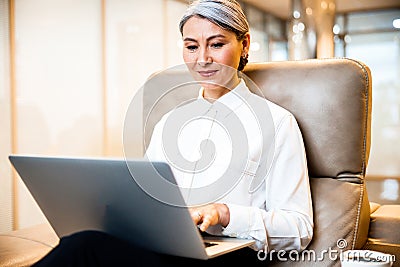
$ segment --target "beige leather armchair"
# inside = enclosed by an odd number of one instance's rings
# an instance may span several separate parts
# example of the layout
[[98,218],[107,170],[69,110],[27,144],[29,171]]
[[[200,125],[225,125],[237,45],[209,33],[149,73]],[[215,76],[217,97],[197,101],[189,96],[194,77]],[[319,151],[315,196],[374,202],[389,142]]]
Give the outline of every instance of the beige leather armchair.
[[[344,59],[322,59],[301,61],[252,64],[247,67],[245,72],[262,90],[264,95],[272,101],[290,110],[298,120],[305,142],[311,185],[314,210],[314,238],[307,250],[314,252],[324,260],[313,262],[318,266],[340,266],[339,259],[332,261],[328,255],[323,256],[324,251],[334,250],[341,251],[352,249],[370,249],[393,254],[399,259],[393,266],[399,266],[400,260],[400,205],[380,206],[369,202],[365,184],[365,177],[371,142],[371,108],[372,104],[371,73],[368,67],[357,60]],[[300,261],[295,264],[309,266],[310,262]],[[285,262],[280,262],[275,259],[276,264],[285,264]]]
[[[304,137],[307,154],[313,201],[315,227],[313,240],[307,248],[308,254],[300,255],[296,262],[296,255],[284,262],[275,256],[266,260],[274,262],[269,265],[328,266],[340,266],[339,252],[350,249],[371,249],[392,254],[399,259],[393,266],[400,266],[400,205],[380,206],[369,202],[365,184],[365,174],[370,150],[371,124],[371,73],[367,66],[357,61],[349,59],[317,59],[313,60],[258,63],[249,64],[245,70],[245,74],[260,87],[265,97],[291,111],[297,119]],[[58,240],[50,228],[41,226],[22,233],[17,231],[0,235],[0,266],[27,266],[45,254]],[[143,101],[152,103],[158,92],[144,92]],[[167,111],[167,107],[158,111],[157,118]],[[144,114],[148,113],[151,106],[144,105]],[[157,119],[147,122],[150,129]],[[179,100],[170,99],[180,103],[185,96],[179,95]],[[152,132],[146,131],[146,139]],[[168,86],[168,79],[162,83]],[[168,103],[171,108],[175,103]],[[43,246],[38,249],[38,243]]]

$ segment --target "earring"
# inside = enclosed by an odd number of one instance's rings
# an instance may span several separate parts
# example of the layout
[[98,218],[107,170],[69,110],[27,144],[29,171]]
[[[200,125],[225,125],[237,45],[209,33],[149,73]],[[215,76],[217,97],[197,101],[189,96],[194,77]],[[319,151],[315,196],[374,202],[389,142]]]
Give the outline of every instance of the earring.
[[246,54],[242,56],[241,55],[238,69],[239,71],[243,70],[243,69],[246,65],[248,62],[248,54]]

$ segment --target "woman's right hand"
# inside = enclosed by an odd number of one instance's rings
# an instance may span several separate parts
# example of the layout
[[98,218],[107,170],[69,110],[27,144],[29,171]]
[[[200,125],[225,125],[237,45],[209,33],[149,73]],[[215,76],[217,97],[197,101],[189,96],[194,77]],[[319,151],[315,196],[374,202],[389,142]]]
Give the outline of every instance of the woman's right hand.
[[229,223],[230,219],[230,214],[228,206],[225,204],[218,203],[209,204],[204,206],[193,208],[192,207],[190,211],[192,219],[197,226],[198,224],[201,231],[206,231],[209,226],[220,224],[222,227],[226,227]]

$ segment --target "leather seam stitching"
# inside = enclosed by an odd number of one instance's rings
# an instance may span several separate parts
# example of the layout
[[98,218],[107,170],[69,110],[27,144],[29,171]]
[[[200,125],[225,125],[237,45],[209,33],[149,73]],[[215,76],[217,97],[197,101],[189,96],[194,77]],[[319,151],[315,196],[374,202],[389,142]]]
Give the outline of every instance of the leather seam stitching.
[[366,134],[368,129],[368,124],[369,98],[369,94],[368,90],[369,86],[369,81],[367,72],[364,65],[357,61],[352,59],[348,59],[348,60],[352,61],[361,67],[362,72],[363,70],[364,78],[366,84],[364,88],[366,96],[366,101],[365,110],[366,114],[364,122],[363,144],[362,163],[362,170],[361,168],[362,176],[362,182],[360,185],[360,194],[359,201],[357,209],[356,219],[355,223],[354,232],[353,236],[352,249],[355,249],[356,241],[357,239],[360,220],[360,216],[361,212],[362,202],[364,194],[364,184],[363,182],[365,174],[366,164],[365,166],[366,154],[366,146],[367,138]]

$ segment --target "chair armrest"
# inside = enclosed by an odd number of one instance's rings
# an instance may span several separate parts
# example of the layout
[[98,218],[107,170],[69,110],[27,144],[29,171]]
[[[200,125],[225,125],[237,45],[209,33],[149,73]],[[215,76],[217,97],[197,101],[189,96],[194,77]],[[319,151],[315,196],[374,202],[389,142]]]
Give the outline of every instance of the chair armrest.
[[30,266],[49,252],[54,246],[58,244],[59,240],[50,225],[46,223],[23,229],[2,233],[0,233],[0,266],[4,267],[17,266]]
[[378,203],[373,202],[369,202],[370,206],[370,212],[371,214],[375,212],[381,205]]
[[371,213],[370,227],[369,234],[369,238],[374,240],[376,242],[390,244],[395,244],[400,245],[400,205],[381,205],[375,212]]
[[366,249],[378,251],[389,254],[394,255],[396,260],[392,266],[400,266],[400,205],[381,205],[375,206],[376,210],[371,209],[370,221],[369,234],[367,241],[363,248]]

